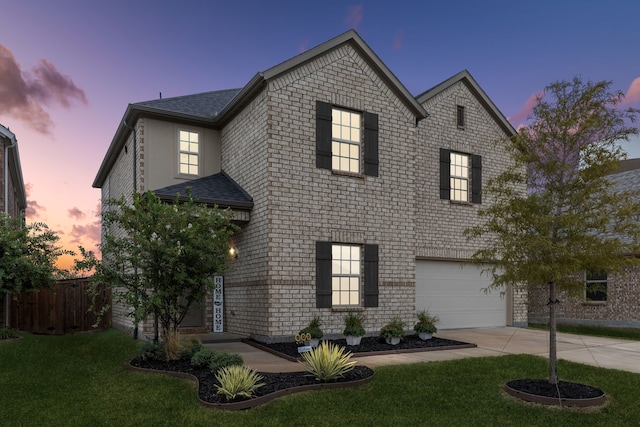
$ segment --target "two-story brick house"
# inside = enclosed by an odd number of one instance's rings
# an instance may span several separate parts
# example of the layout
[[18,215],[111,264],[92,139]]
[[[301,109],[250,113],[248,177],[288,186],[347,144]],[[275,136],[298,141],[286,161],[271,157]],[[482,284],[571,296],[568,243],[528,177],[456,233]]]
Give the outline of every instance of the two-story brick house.
[[[466,70],[414,98],[355,31],[350,31],[255,76],[244,88],[129,104],[93,184],[102,189],[103,200],[149,189],[170,200],[189,186],[201,201],[231,208],[243,229],[231,243],[238,255],[231,270],[225,273],[225,330],[265,340],[276,340],[292,336],[316,314],[323,319],[325,333],[339,334],[346,311],[360,310],[367,316],[366,329],[373,333],[395,315],[413,325],[416,310],[426,308],[440,316],[442,329],[526,323],[526,304],[521,294],[509,291],[506,298],[481,292],[487,280],[475,267],[460,268],[477,247],[462,236],[463,229],[477,222],[477,208],[491,201],[482,199],[482,182],[502,171],[510,160],[493,143],[516,132]],[[196,313],[187,326],[211,328],[211,302],[206,303],[204,313]],[[113,323],[125,328],[131,327],[116,308]]]
[[[0,126],[0,163],[1,167],[0,176],[0,203],[2,212],[13,217],[24,214],[27,205],[26,194],[23,178],[17,140],[15,134],[1,124]],[[0,327],[11,326],[9,320],[10,298],[7,294],[0,302]]]

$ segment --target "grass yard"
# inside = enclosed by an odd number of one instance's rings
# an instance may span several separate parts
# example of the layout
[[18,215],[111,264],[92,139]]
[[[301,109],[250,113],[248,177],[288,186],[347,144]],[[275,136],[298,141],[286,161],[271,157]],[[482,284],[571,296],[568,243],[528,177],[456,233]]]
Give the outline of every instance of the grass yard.
[[[618,328],[595,326],[571,324],[558,324],[556,330],[560,332],[583,335],[617,338],[636,340],[640,340],[640,329],[636,328]],[[548,330],[548,324],[529,324],[528,327],[535,329]]]
[[0,341],[0,391],[2,395],[0,422],[2,426],[240,426],[416,426],[420,425],[441,426],[550,426],[637,426],[640,421],[640,375],[560,361],[560,379],[585,383],[602,389],[609,395],[609,402],[604,408],[587,410],[549,408],[520,402],[503,394],[501,385],[511,379],[546,376],[547,362],[545,358],[523,355],[469,359],[377,368],[374,381],[356,388],[302,393],[286,397],[248,411],[226,412],[203,408],[197,401],[194,383],[187,380],[129,371],[126,364],[136,351],[136,343],[118,331],[56,336],[26,335],[19,341]]

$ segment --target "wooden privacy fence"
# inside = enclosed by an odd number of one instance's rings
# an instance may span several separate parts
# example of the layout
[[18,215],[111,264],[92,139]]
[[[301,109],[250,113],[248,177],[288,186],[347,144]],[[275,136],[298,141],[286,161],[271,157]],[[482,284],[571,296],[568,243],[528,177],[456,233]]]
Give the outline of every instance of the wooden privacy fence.
[[[91,304],[91,299],[87,292],[89,285],[88,278],[59,281],[53,289],[42,289],[36,292],[19,294],[16,298],[12,298],[10,310],[10,323],[11,327],[22,331],[40,334],[61,335],[66,333],[92,330],[96,320],[96,316],[88,310]],[[100,294],[97,301],[98,309],[107,304],[111,305],[111,289],[106,289]],[[97,329],[107,329],[111,324],[111,309],[104,316]]]

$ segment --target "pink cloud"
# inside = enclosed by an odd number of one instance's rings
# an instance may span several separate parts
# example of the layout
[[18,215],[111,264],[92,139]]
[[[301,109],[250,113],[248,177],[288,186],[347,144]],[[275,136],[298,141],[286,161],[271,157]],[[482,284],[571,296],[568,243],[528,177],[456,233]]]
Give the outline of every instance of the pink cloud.
[[404,35],[405,31],[403,30],[399,30],[393,43],[393,50],[398,51],[396,50],[401,50],[403,46],[402,39]]
[[298,48],[298,53],[302,53],[306,51],[308,49],[308,45],[309,43],[308,39],[306,39],[299,43]]
[[70,242],[77,244],[81,244],[83,241],[91,244],[86,246],[94,246],[100,242],[101,236],[101,227],[99,222],[95,222],[87,225],[73,225],[70,234],[73,238]]
[[27,206],[25,210],[25,217],[30,219],[35,218],[41,217],[39,212],[47,209],[39,205],[37,201],[29,200],[30,194],[33,187],[33,183],[25,183],[25,193],[27,200]]
[[640,77],[633,80],[628,89],[625,95],[624,104],[626,105],[633,104],[640,101]]
[[355,29],[359,25],[363,18],[363,4],[359,5],[351,6],[349,9],[347,17],[345,21],[350,27]]
[[511,124],[518,129],[522,128],[529,117],[533,109],[537,103],[539,98],[543,96],[543,91],[531,95],[520,109],[513,115],[507,118]]
[[86,216],[84,212],[83,212],[79,209],[77,207],[73,207],[73,208],[68,210],[69,217],[78,220],[82,219]]
[[87,101],[84,91],[76,86],[70,77],[61,75],[54,65],[45,59],[41,59],[39,64],[33,68],[31,73],[23,72],[20,65],[16,60],[11,50],[0,44],[0,110],[24,122],[35,130],[48,136],[53,125],[51,118],[43,106],[54,102],[65,108],[70,108],[71,101],[78,101],[86,105]]

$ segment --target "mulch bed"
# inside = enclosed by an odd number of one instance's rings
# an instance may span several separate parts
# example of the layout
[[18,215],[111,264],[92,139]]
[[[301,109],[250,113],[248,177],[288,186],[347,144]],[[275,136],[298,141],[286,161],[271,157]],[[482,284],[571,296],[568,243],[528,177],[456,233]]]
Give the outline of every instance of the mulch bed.
[[[222,395],[217,393],[216,385],[220,385],[208,368],[202,369],[194,368],[188,360],[166,361],[146,361],[135,357],[130,363],[131,368],[145,372],[162,373],[195,380],[198,385],[198,398],[203,405],[220,409],[247,409],[267,402],[281,396],[298,392],[310,390],[350,387],[371,381],[375,371],[368,367],[357,365],[343,377],[331,382],[320,382],[307,372],[275,373],[267,373],[259,372],[265,385],[257,389],[253,398],[238,398],[230,402]],[[374,355],[407,352],[426,351],[476,347],[476,345],[458,341],[442,339],[437,337],[424,341],[413,335],[408,335],[398,345],[392,346],[377,337],[363,337],[360,346],[347,346],[344,339],[332,340],[332,342],[345,347],[356,356]],[[292,342],[287,343],[265,344],[250,340],[245,340],[250,344],[290,360],[301,360],[297,345]]]
[[569,406],[587,407],[600,405],[604,403],[606,399],[605,393],[600,389],[584,384],[563,381],[559,381],[557,385],[551,384],[545,379],[520,379],[507,382],[504,388],[507,393],[513,396],[526,401],[548,405]]
[[[477,347],[476,345],[464,342],[434,337],[428,340],[422,340],[416,335],[407,335],[396,345],[387,344],[384,340],[378,337],[363,337],[359,346],[348,346],[345,339],[328,340],[331,342],[344,347],[357,357],[399,353],[429,351],[446,350]],[[292,361],[296,361],[301,359],[301,355],[298,351],[298,345],[294,342],[275,343],[267,344],[248,339],[243,341],[246,343]]]
[[194,368],[188,360],[166,361],[144,361],[135,357],[130,363],[131,368],[147,372],[163,373],[185,378],[194,379],[198,385],[198,397],[201,403],[210,407],[233,410],[240,409],[247,409],[267,402],[281,396],[298,392],[310,390],[349,387],[370,381],[374,373],[372,369],[365,366],[358,366],[337,380],[329,382],[320,382],[306,372],[278,373],[259,373],[263,378],[265,385],[257,389],[253,398],[240,397],[228,402],[225,396],[217,393],[216,385],[220,385],[209,368],[201,369]]

